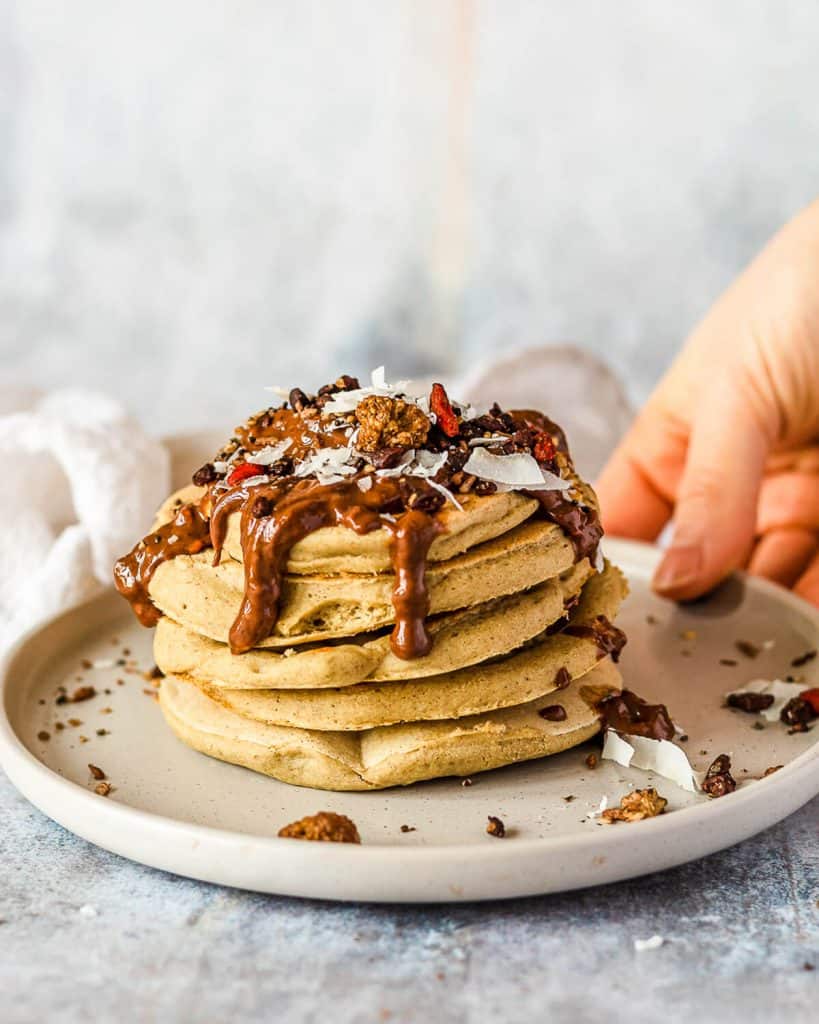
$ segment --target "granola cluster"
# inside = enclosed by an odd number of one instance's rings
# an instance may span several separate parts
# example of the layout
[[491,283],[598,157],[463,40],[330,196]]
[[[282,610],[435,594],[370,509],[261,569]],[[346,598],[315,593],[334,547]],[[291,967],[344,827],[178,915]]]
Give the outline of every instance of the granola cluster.
[[353,843],[361,843],[360,837],[356,825],[348,817],[332,812],[319,812],[314,815],[305,817],[281,828],[278,833],[279,837],[318,841]]
[[717,798],[734,791],[737,784],[731,773],[731,760],[728,754],[720,754],[709,767],[702,783],[702,789],[710,798]]
[[613,824],[620,821],[627,822],[633,822],[656,816],[663,813],[667,805],[667,800],[658,794],[654,787],[639,790],[635,790],[623,796],[618,807],[607,809],[601,815],[601,820],[607,824]]
[[360,451],[373,452],[388,448],[401,448],[405,450],[424,446],[432,423],[417,405],[408,403],[402,399],[376,395],[369,395],[358,404],[355,414],[359,427],[357,447]]

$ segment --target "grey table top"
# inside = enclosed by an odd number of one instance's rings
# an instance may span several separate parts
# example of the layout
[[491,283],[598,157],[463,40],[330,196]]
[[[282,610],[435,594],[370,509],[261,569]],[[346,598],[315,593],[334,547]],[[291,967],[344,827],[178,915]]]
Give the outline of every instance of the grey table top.
[[[356,906],[273,898],[189,881],[127,862],[79,840],[32,808],[0,774],[0,1019],[6,1024],[75,1021],[320,1021],[346,1022],[405,1021],[465,1022],[543,1020],[559,1022],[732,1022],[816,1021],[819,1001],[819,798],[773,829],[730,850],[665,873],[627,883],[561,895],[496,903],[443,906]],[[663,935],[662,948],[637,953],[633,939]]]

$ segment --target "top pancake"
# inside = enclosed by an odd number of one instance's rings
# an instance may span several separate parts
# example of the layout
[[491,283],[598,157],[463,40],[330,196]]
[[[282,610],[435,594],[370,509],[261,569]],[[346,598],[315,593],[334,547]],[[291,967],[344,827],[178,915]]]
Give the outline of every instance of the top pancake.
[[[431,544],[428,562],[446,561],[476,546],[510,531],[530,517],[538,507],[537,501],[517,492],[511,491],[480,497],[468,494],[459,496],[462,511],[449,504],[440,510],[435,516],[445,529]],[[384,528],[361,535],[342,525],[315,530],[290,549],[287,571],[293,574],[378,573],[391,571],[391,536]],[[178,504],[199,501],[206,489],[191,485],[172,494],[158,510],[155,527],[170,520]],[[242,562],[242,554],[239,512],[229,516],[224,546],[224,553],[236,561]]]
[[[568,571],[575,563],[575,551],[557,524],[534,518],[505,535],[489,541],[447,561],[431,563],[426,573],[431,615],[469,607],[530,588]],[[394,578],[391,574],[350,574],[290,575],[284,578],[278,618],[271,634],[256,645],[260,647],[283,647],[369,632],[394,623],[396,617],[392,601]],[[157,608],[187,629],[225,644],[231,625],[241,605],[244,585],[243,567],[229,558],[214,568],[210,550],[192,556],[182,555],[160,565],[151,579],[148,591]]]

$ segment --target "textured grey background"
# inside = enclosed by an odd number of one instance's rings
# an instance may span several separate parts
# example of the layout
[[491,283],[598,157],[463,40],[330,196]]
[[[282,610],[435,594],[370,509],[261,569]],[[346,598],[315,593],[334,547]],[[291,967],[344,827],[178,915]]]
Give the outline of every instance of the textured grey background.
[[[82,383],[118,393],[156,430],[236,420],[262,401],[259,385],[278,381],[312,386],[341,370],[362,371],[383,360],[397,372],[463,373],[479,354],[554,340],[589,346],[626,377],[632,400],[640,401],[692,324],[773,230],[819,192],[819,8],[794,1],[469,2],[193,2],[0,0],[0,354],[3,382]],[[349,908],[264,898],[200,885],[132,866],[82,843],[45,819],[0,779],[0,1012],[3,1022],[296,1020],[476,1022],[480,1021],[805,1022],[816,1019],[819,937],[819,802],[762,836],[706,861],[636,883],[552,898],[456,908]],[[659,951],[636,955],[631,941],[658,932],[669,940]]]
[[462,372],[477,353],[547,341],[575,341],[601,354],[628,378],[633,400],[643,398],[675,347],[712,300],[776,227],[819,192],[819,10],[810,3],[691,0],[687,3],[466,0],[167,2],[0,0],[0,356],[6,379],[83,382],[120,393],[157,429],[237,419],[262,400],[261,382],[315,384],[342,369],[361,371],[382,360],[397,371]]

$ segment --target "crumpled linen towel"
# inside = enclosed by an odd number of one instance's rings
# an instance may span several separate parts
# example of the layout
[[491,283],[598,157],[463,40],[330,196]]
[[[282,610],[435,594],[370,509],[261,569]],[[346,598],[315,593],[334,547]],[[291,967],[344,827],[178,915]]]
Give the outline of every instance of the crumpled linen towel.
[[0,654],[20,632],[44,618],[83,601],[112,582],[112,564],[149,528],[154,512],[170,489],[170,459],[161,443],[148,437],[117,401],[87,390],[60,390],[47,395],[0,388],[0,458],[4,467],[0,512]]

